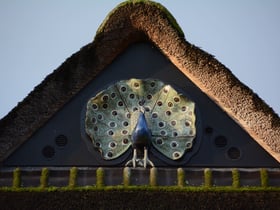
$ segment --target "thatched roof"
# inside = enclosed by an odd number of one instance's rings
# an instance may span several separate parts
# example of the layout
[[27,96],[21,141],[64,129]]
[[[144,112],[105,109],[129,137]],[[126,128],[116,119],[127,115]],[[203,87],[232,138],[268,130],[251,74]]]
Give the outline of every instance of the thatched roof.
[[37,130],[41,127],[74,96],[91,81],[122,52],[132,43],[143,41],[151,42],[159,48],[166,57],[186,76],[232,118],[257,142],[280,163],[280,119],[274,111],[248,87],[240,82],[228,69],[211,55],[186,41],[183,33],[173,17],[166,9],[159,4],[148,1],[128,1],[121,4],[109,14],[98,30],[94,40],[69,58],[64,63],[48,76],[20,103],[5,117],[0,122],[0,161],[2,161],[31,136]]

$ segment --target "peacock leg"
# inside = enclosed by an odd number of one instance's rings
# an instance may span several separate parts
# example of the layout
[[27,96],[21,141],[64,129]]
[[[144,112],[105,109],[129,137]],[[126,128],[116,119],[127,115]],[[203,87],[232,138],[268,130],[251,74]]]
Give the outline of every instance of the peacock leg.
[[137,151],[135,148],[133,151],[133,154],[132,163],[134,169],[136,167],[137,155]]
[[135,168],[137,164],[138,161],[139,163],[139,160],[137,158],[137,149],[135,149],[137,148],[133,149],[133,158],[126,163],[125,166],[128,166],[132,164],[133,168]]
[[144,156],[143,160],[144,164],[144,168],[146,168],[148,164],[149,165],[152,167],[154,167],[154,165],[152,161],[148,158],[148,151],[146,147],[144,147]]

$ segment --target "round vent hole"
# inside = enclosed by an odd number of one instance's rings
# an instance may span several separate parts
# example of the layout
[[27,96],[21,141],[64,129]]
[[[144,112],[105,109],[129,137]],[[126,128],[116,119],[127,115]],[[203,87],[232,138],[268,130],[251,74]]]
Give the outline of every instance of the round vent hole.
[[228,149],[227,154],[230,159],[235,160],[239,159],[241,155],[241,153],[240,149],[235,147],[232,147]]
[[46,146],[42,149],[42,154],[45,158],[49,159],[54,157],[55,153],[55,151],[54,147],[48,145]]
[[66,146],[66,145],[68,142],[68,138],[64,135],[59,135],[55,138],[55,142],[57,146],[62,147]]

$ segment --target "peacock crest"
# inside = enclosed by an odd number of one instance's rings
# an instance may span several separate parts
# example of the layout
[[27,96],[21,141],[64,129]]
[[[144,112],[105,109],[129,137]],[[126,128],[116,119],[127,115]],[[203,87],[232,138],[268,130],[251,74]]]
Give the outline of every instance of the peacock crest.
[[135,128],[140,126],[140,129],[145,130],[144,126],[150,130],[146,132],[150,137],[143,147],[147,149],[152,146],[158,150],[163,155],[172,160],[177,160],[181,158],[187,150],[191,148],[196,134],[195,121],[195,104],[170,86],[165,84],[161,80],[147,79],[143,80],[139,79],[131,79],[117,82],[99,93],[88,101],[85,122],[86,132],[91,139],[94,147],[98,149],[105,160],[111,160],[117,158],[126,152],[132,145],[133,149],[137,142],[141,140],[140,136],[135,135]]

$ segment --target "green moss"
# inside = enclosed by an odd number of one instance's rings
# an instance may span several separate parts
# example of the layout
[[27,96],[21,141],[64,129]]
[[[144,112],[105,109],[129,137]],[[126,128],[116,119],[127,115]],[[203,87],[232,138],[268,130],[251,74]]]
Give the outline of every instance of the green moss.
[[40,188],[44,188],[48,187],[48,184],[49,172],[48,168],[42,168],[40,179]]
[[110,18],[116,11],[122,7],[126,6],[130,4],[145,4],[153,6],[155,6],[160,10],[166,15],[166,17],[172,26],[178,33],[180,37],[184,37],[184,33],[183,31],[172,14],[162,5],[159,3],[147,0],[129,0],[125,1],[116,6],[106,17],[98,29],[96,35],[102,32],[103,31],[106,24]]
[[104,169],[100,167],[100,169],[99,167],[96,171],[96,185],[99,189],[100,188],[104,187]]
[[15,168],[13,172],[13,182],[12,184],[13,188],[17,188],[21,187],[21,172],[20,168]]
[[212,172],[209,168],[205,168],[207,169],[204,169],[204,186],[207,187],[212,187]]
[[130,184],[131,169],[129,167],[125,167],[123,171],[123,185],[125,186],[129,186]]
[[179,187],[184,187],[185,185],[185,172],[182,168],[178,168],[177,171],[177,183]]
[[69,185],[67,185],[71,188],[76,187],[77,177],[78,170],[77,167],[73,167],[70,169],[69,180]]
[[149,191],[168,192],[172,191],[177,192],[280,192],[280,187],[265,187],[267,188],[259,187],[238,187],[238,188],[230,186],[226,186],[212,187],[206,188],[203,186],[189,186],[185,187],[175,186],[130,186],[117,185],[119,186],[102,186],[104,187],[88,186],[78,187],[72,188],[68,186],[66,187],[49,187],[45,188],[33,187],[22,187],[18,188],[8,187],[0,187],[0,191],[5,192],[5,191],[10,192],[55,192],[76,191]]
[[154,167],[150,169],[150,186],[157,186],[157,168],[154,168]]
[[184,37],[184,33],[180,26],[179,25],[174,17],[165,7],[158,3],[152,2],[151,3],[153,4],[164,13],[167,17],[167,18],[171,24],[173,28],[175,28],[179,34],[180,37]]
[[268,174],[266,169],[261,169],[260,172],[261,186],[264,187],[268,187]]
[[232,187],[237,188],[241,187],[240,186],[240,174],[238,170],[239,169],[232,169]]

